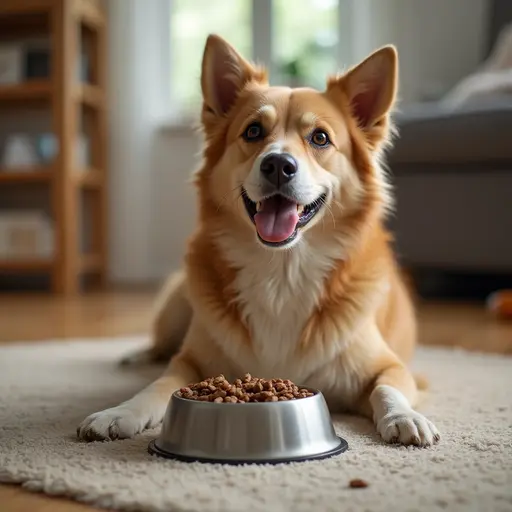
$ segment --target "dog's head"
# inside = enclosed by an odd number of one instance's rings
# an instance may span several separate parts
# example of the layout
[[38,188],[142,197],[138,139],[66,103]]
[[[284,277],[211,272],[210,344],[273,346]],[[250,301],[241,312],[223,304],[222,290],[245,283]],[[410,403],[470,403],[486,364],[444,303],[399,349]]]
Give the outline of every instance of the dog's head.
[[208,37],[203,58],[201,84],[203,95],[202,123],[206,140],[205,163],[198,175],[203,221],[211,222],[222,217],[223,230],[227,224],[234,230],[251,230],[255,240],[269,248],[290,248],[303,237],[316,230],[340,227],[347,218],[355,218],[359,212],[382,211],[387,201],[386,184],[377,161],[379,152],[389,139],[389,112],[395,100],[397,79],[397,54],[392,46],[383,47],[344,74],[328,79],[325,92],[311,89],[268,86],[266,71],[248,62],[222,38],[213,35]]

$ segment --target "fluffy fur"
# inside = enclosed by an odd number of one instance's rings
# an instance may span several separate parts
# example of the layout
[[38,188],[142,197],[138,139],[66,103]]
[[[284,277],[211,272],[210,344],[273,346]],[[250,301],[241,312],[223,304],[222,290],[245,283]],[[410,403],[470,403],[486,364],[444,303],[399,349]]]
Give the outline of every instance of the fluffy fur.
[[[78,428],[79,437],[86,440],[126,438],[160,422],[172,392],[188,383],[221,373],[232,379],[246,372],[263,377],[281,377],[322,390],[332,411],[349,411],[372,418],[384,441],[427,446],[437,442],[439,434],[433,424],[413,409],[419,400],[416,382],[406,366],[417,338],[413,306],[397,266],[383,220],[390,205],[390,191],[379,158],[391,138],[390,112],[396,99],[397,57],[394,47],[383,47],[345,74],[328,79],[325,91],[268,86],[265,71],[251,65],[220,37],[209,36],[204,53],[201,84],[204,98],[202,120],[205,142],[202,165],[195,176],[199,202],[199,222],[189,244],[183,271],[170,277],[157,301],[152,348],[130,360],[143,361],[172,357],[162,377],[124,404],[89,416]],[[298,206],[323,202],[314,218],[281,247],[274,247],[258,237],[242,194],[256,204],[271,194],[260,167],[265,154],[291,154],[297,163],[297,173],[285,188]],[[265,136],[250,142],[242,136],[248,125],[257,121]],[[331,143],[322,148],[312,143],[311,134],[320,129],[327,133]]]

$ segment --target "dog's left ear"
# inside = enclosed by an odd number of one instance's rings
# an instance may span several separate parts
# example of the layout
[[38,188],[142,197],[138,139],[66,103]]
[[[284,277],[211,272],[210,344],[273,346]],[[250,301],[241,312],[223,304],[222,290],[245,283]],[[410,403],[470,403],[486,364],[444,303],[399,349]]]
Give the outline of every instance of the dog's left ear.
[[254,66],[240,55],[232,46],[219,36],[213,34],[208,36],[205,47],[202,64],[201,85],[205,107],[217,116],[223,116],[230,110],[244,86],[251,81],[266,82],[266,75],[265,71]]
[[341,88],[348,99],[352,114],[357,120],[360,127],[364,130],[370,130],[386,117],[395,102],[398,78],[398,59],[397,52],[394,46],[390,45],[381,48],[373,53],[359,64],[350,70],[346,74],[331,80],[328,85],[328,90],[334,88]]

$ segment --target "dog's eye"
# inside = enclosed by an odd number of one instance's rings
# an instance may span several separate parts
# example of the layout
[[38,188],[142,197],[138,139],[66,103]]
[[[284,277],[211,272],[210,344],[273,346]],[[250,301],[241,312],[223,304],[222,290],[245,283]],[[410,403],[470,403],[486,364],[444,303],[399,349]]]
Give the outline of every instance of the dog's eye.
[[244,139],[249,142],[260,140],[263,136],[264,132],[261,123],[255,122],[247,126],[243,134]]
[[311,141],[312,141],[314,145],[322,147],[327,146],[330,142],[328,134],[325,131],[318,129],[313,132],[313,133],[311,137]]

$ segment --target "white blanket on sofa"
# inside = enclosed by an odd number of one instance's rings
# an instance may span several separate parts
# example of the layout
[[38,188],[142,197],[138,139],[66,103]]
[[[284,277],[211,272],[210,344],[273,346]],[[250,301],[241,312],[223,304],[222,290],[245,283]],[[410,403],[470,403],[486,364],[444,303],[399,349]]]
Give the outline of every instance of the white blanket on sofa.
[[463,106],[470,102],[474,102],[488,96],[503,95],[509,95],[512,99],[512,23],[502,29],[494,46],[490,55],[483,64],[480,69],[463,79],[444,97],[442,101],[444,105],[456,108]]

